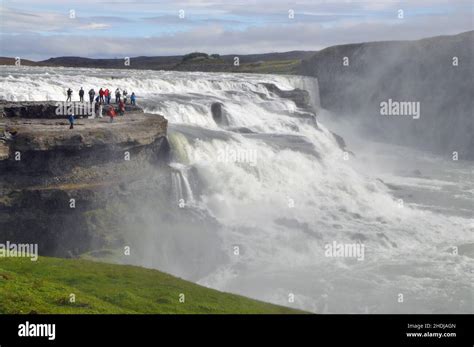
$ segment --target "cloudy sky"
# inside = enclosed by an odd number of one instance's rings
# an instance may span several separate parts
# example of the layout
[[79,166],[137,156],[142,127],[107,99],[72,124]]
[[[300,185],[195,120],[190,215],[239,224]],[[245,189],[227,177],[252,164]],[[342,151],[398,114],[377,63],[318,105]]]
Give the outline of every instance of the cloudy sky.
[[[117,0],[83,0],[79,1],[57,0],[0,0],[0,56],[18,57],[36,60],[59,56],[79,56],[99,58],[186,54],[195,50],[209,53],[232,54],[258,53],[297,50],[318,50],[325,47],[338,44],[382,40],[416,39],[430,36],[455,34],[473,29],[473,0],[407,0],[403,1],[383,0],[378,1],[360,0],[302,0],[298,1],[280,0]],[[399,18],[399,10],[403,10],[403,18]]]

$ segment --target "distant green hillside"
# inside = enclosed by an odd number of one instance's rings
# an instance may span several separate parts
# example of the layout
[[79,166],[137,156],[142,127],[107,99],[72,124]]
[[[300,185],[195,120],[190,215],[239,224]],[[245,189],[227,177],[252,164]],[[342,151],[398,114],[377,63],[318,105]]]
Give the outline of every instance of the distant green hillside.
[[224,72],[260,73],[281,74],[296,74],[301,68],[302,59],[275,59],[272,57],[269,58],[273,60],[262,60],[254,61],[243,57],[238,66],[234,66],[233,61],[227,57],[223,58],[207,58],[200,56],[197,57],[186,59],[181,62],[174,67],[173,70],[184,71]]
[[[69,314],[78,313],[82,314],[91,313],[164,313],[168,314],[179,313],[205,314],[240,313],[294,314],[303,312],[250,299],[206,288],[155,270],[132,266],[109,264],[85,260],[40,257],[36,262],[23,258],[0,258],[0,313],[64,313]],[[185,303],[180,303],[180,294],[184,294]],[[70,302],[71,294],[75,294],[75,303]]]
[[[230,72],[294,74],[300,70],[302,60],[311,58],[315,53],[311,51],[292,51],[288,52],[256,54],[230,54],[224,55],[195,52],[181,56],[173,56],[131,57],[129,66],[124,64],[124,59],[98,59],[78,57],[58,57],[36,62],[27,60],[21,60],[21,65],[75,67],[94,68],[127,69],[175,70],[180,71]],[[0,65],[15,65],[15,58],[0,57]],[[239,59],[239,66],[235,66],[234,61],[237,56]]]

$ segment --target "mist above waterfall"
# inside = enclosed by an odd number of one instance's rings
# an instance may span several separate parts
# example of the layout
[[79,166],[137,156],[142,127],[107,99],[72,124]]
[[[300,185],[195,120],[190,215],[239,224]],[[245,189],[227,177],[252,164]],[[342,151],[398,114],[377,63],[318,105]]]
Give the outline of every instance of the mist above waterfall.
[[[472,78],[473,64],[474,30],[455,35],[435,37],[412,41],[386,41],[350,44],[329,47],[304,60],[299,72],[318,78],[321,92],[322,107],[331,111],[336,119],[350,123],[361,136],[383,142],[387,142],[450,156],[454,150],[464,159],[474,160],[474,118],[472,114],[474,107],[472,95],[474,88],[474,83]],[[390,100],[401,102],[415,103],[420,106],[418,118],[385,116],[381,108],[383,103]]]

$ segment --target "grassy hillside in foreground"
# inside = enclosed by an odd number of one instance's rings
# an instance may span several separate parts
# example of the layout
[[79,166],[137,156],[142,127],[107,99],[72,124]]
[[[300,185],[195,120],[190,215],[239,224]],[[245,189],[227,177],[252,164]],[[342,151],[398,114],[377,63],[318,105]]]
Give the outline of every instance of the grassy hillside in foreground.
[[[16,314],[41,313],[89,314],[100,313],[190,313],[194,314],[231,313],[257,313],[282,314],[303,313],[300,311],[274,305],[206,288],[158,271],[133,266],[109,264],[83,260],[40,257],[35,263],[28,258],[0,258],[0,313],[12,313]],[[185,303],[179,303],[179,296],[182,292],[185,296]],[[75,303],[70,302],[70,294],[75,294]]]

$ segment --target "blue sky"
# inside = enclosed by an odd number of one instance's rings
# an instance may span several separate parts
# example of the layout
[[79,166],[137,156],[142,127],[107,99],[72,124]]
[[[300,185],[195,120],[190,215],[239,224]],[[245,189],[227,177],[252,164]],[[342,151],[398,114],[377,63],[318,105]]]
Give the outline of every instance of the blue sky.
[[[92,57],[117,57],[147,55],[173,55],[199,51],[224,54],[241,54],[296,50],[317,50],[331,45],[355,42],[409,39],[456,33],[473,30],[473,2],[461,0],[434,0],[386,1],[309,0],[291,1],[283,0],[233,1],[217,0],[139,1],[127,0],[105,1],[86,0],[78,1],[54,0],[0,0],[0,56],[18,56],[28,59],[44,59],[54,56],[74,55]],[[397,17],[400,8],[405,12],[403,20]],[[294,10],[294,18],[289,18],[289,10]],[[70,10],[75,11],[75,18],[70,18]],[[184,18],[179,18],[180,10],[184,10]]]

